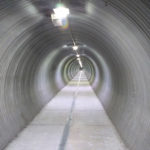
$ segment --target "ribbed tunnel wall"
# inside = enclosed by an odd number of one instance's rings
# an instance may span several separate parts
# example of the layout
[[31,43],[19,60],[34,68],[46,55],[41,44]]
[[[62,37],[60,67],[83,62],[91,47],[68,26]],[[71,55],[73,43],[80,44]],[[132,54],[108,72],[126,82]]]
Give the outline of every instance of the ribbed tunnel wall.
[[[110,0],[105,2],[100,0],[94,0],[92,1],[83,1],[81,6],[72,8],[69,20],[71,29],[76,42],[80,45],[80,52],[84,67],[84,70],[95,92],[103,104],[105,109],[119,133],[124,142],[130,150],[149,150],[150,144],[150,92],[150,80],[149,76],[150,72],[150,12],[147,0]],[[64,46],[72,43],[69,30],[64,30],[54,27],[50,19],[44,16],[35,1],[19,0],[1,0],[0,3],[0,90],[0,149],[2,149],[16,136],[55,95],[60,90],[75,76],[80,69],[71,46]],[[47,1],[47,6],[53,6],[56,1]]]

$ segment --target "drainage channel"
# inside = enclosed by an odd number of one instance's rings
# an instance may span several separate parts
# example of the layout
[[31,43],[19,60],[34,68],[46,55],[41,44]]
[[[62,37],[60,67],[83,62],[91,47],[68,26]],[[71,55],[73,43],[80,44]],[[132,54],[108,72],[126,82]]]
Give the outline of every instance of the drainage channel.
[[57,150],[65,150],[65,148],[68,138],[71,125],[73,112],[75,105],[75,101],[76,101],[79,90],[79,87],[82,74],[82,71],[80,71],[79,77],[76,90],[73,95],[73,100],[70,111],[68,118],[68,119],[64,128],[63,133],[59,147],[59,149]]

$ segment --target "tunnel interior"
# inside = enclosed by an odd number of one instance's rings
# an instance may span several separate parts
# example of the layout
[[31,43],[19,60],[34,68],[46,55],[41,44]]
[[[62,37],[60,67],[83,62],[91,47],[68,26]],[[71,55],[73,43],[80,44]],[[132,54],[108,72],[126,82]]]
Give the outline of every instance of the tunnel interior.
[[[92,0],[76,0],[62,0],[70,8],[71,12],[69,16],[69,27],[76,42],[79,47],[83,68],[89,82],[103,106],[126,146],[131,150],[149,150],[150,144],[150,135],[149,131],[150,127],[150,80],[149,76],[150,72],[150,16],[149,1],[139,0]],[[53,0],[0,0],[0,78],[0,149],[5,148],[10,141],[15,138],[20,131],[27,126],[40,111],[60,90],[66,86],[81,69],[76,59],[74,50],[72,52],[72,42],[69,29],[63,29],[54,26],[50,18],[50,14],[57,1]]]

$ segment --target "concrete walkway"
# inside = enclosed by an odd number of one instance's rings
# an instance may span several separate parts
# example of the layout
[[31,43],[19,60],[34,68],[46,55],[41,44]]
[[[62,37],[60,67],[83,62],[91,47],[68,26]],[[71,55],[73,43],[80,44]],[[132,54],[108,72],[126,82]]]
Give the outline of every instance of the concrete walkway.
[[81,71],[74,79],[53,98],[49,103],[22,132],[18,136],[18,137],[11,142],[5,150],[127,150],[122,142],[115,129],[104,110],[100,102],[93,91],[88,82],[84,73]]

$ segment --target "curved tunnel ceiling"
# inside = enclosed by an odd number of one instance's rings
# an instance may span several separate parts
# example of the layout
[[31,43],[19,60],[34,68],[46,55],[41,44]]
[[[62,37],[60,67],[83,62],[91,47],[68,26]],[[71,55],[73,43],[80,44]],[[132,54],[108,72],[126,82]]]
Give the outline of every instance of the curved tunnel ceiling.
[[[150,80],[149,76],[150,72],[150,17],[149,2],[145,0],[92,0],[65,0],[63,1],[71,10],[71,14],[69,17],[69,23],[73,37],[79,46],[79,51],[83,62],[84,70],[95,92],[103,104],[105,109],[123,140],[130,150],[149,150],[150,144],[150,136],[149,132],[150,126]],[[1,78],[0,89],[0,133],[2,138],[0,140],[0,149],[3,149],[35,116],[50,100],[60,90],[76,75],[80,68],[75,57],[75,53],[71,47],[72,42],[69,29],[64,30],[56,27],[55,28],[50,19],[50,14],[57,1],[55,0],[1,0],[0,3],[0,66],[1,64],[0,75]]]

